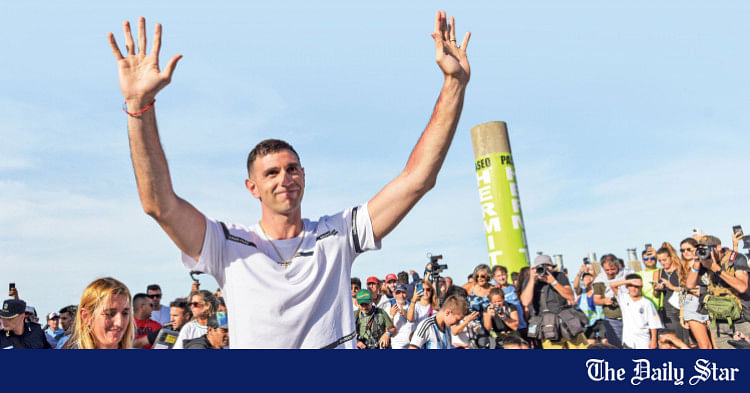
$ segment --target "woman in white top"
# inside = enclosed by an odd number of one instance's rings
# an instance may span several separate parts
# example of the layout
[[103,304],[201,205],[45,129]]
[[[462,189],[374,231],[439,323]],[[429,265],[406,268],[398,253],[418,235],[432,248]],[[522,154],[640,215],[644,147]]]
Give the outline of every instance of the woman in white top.
[[416,286],[415,289],[414,294],[411,301],[414,306],[409,308],[407,315],[407,319],[416,325],[416,324],[438,312],[438,300],[431,282],[425,280],[421,282],[423,289],[418,291]]
[[217,302],[215,297],[210,291],[204,290],[190,292],[189,301],[189,305],[194,318],[189,322],[184,325],[180,331],[179,335],[173,349],[183,349],[183,341],[198,338],[207,333],[207,324],[209,316],[217,311]]

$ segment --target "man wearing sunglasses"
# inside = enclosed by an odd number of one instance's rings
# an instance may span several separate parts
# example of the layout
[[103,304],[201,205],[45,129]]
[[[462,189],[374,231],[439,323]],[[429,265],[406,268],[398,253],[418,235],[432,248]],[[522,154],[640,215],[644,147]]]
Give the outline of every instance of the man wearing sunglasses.
[[[154,320],[150,319],[150,317],[152,310],[152,305],[151,301],[147,295],[142,293],[137,293],[133,299],[133,315],[136,327],[135,339],[138,339],[161,329],[162,325]],[[142,346],[143,349],[151,349],[152,345],[150,344]]]
[[659,306],[654,292],[653,281],[654,271],[658,270],[657,267],[656,250],[652,247],[650,247],[642,252],[642,259],[645,269],[636,273],[641,277],[643,284],[642,293],[645,298],[653,303],[658,310]]
[[147,296],[151,299],[152,307],[152,312],[149,318],[153,320],[163,325],[164,325],[170,322],[170,311],[169,307],[163,306],[160,302],[162,298],[162,292],[160,286],[157,284],[152,284],[147,286]]

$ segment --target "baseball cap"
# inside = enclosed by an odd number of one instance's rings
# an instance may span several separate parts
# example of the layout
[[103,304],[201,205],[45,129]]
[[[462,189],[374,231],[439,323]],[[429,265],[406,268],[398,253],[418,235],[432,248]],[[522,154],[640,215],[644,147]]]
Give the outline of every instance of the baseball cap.
[[29,313],[35,316],[37,316],[37,313],[34,307],[30,306],[26,306],[25,311],[27,313]]
[[721,242],[719,238],[714,236],[708,235],[706,235],[702,237],[700,241],[705,244],[709,246],[716,246],[721,245]]
[[213,314],[209,317],[207,322],[207,326],[215,329],[220,328],[224,329],[228,329],[228,322],[226,313],[221,311]]
[[380,281],[377,277],[373,276],[367,278],[366,283],[379,283]]
[[0,318],[11,319],[9,318],[14,318],[20,315],[23,315],[26,309],[26,303],[22,300],[12,299],[8,299],[3,302],[2,310],[0,308]]
[[397,280],[397,276],[394,274],[393,273],[386,275],[385,280],[385,281],[396,280]]
[[549,265],[553,266],[555,265],[550,256],[546,255],[538,255],[534,260],[532,267],[535,267],[543,265]]
[[358,292],[356,297],[358,304],[366,304],[371,303],[371,295],[369,291],[370,290],[363,289]]
[[394,293],[397,292],[401,291],[402,292],[408,293],[407,286],[404,284],[397,284],[394,290]]
[[50,320],[59,318],[59,315],[57,313],[53,312],[49,314],[48,314],[46,318],[48,322]]

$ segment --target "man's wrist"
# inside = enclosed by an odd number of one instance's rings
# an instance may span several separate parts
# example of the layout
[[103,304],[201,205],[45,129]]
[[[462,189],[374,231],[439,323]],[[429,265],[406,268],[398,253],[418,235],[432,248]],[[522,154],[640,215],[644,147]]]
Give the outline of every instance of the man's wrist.
[[140,111],[147,106],[154,102],[155,98],[153,97],[149,97],[143,96],[145,97],[126,98],[125,102],[128,112],[132,112],[131,113]]

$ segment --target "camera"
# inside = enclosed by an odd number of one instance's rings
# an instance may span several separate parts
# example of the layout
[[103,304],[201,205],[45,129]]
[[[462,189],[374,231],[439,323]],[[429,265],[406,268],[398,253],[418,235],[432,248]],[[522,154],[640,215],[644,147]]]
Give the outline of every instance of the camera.
[[709,260],[713,251],[713,247],[708,245],[704,243],[698,243],[698,245],[696,249],[696,257],[701,260]]
[[438,261],[442,260],[442,255],[433,255],[429,255],[430,260],[429,269],[431,276],[437,275],[439,274],[448,268],[448,266],[444,264],[440,264]]
[[543,276],[547,274],[547,270],[545,265],[541,265],[541,266],[536,267],[535,271],[537,276]]
[[493,309],[495,313],[497,316],[501,316],[504,315],[504,308],[502,307],[493,306]]

